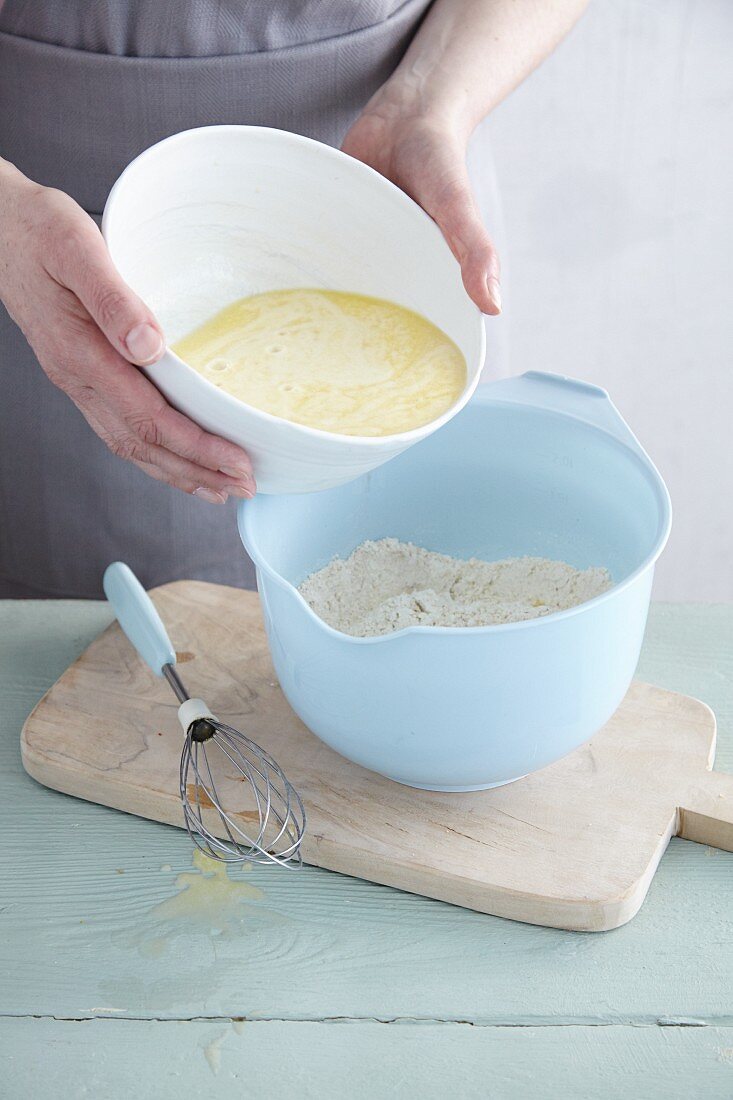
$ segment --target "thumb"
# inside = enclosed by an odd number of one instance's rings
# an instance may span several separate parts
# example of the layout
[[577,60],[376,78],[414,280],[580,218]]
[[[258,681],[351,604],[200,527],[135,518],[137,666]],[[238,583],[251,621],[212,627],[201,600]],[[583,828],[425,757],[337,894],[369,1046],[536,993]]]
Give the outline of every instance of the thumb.
[[165,350],[164,335],[153,314],[124,281],[114,266],[103,238],[92,219],[80,220],[71,233],[64,232],[49,265],[49,272],[77,296],[113,347],[132,364],[143,366],[156,362]]
[[464,285],[470,297],[485,314],[498,315],[501,311],[500,278],[500,267],[498,255],[477,208],[467,174],[462,174],[441,188],[424,203],[425,209],[436,221],[454,255],[460,264]]

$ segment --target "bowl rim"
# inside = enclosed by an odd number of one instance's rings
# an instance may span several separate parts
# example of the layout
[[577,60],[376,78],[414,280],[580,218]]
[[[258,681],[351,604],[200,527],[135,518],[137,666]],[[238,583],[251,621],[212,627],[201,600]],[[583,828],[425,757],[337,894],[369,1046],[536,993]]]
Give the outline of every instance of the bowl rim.
[[[458,263],[452,255],[436,222],[404,191],[371,167],[338,149],[308,137],[273,127],[229,124],[189,128],[164,138],[142,151],[122,171],[109,192],[102,216],[101,231],[113,260],[111,236],[118,231],[114,223],[114,209],[124,183],[144,166],[146,161],[155,159],[164,147],[195,142],[196,138],[215,133],[239,137],[250,135],[310,149],[316,155],[332,161],[353,174],[374,181],[376,186],[393,195],[410,216],[422,221],[426,228],[444,242],[454,263]],[[415,442],[441,427],[465,407],[477,388],[486,358],[486,333],[484,316],[463,288],[471,313],[471,323],[478,327],[478,347],[473,374],[466,361],[466,382],[459,396],[440,416],[421,425],[403,432],[376,436],[365,436],[332,432],[308,426],[262,410],[234,396],[216,385],[178,356],[167,343],[162,358],[143,369],[152,377],[168,357],[190,382],[201,385],[210,396],[215,396],[233,411],[244,409],[265,425],[287,426],[295,436],[377,449],[390,444]],[[317,288],[308,289],[340,290],[334,287]]]
[[[385,634],[362,637],[351,635],[332,626],[316,614],[296,587],[269,564],[260,551],[252,532],[250,519],[252,502],[241,500],[237,509],[237,524],[242,544],[254,563],[267,577],[294,596],[311,620],[336,640],[359,644],[388,644],[413,634],[469,636],[481,634],[537,628],[548,622],[553,623],[590,611],[631,586],[656,563],[668,540],[672,521],[671,499],[666,485],[655,465],[637,440],[634,447],[621,440],[611,431],[588,423],[585,419],[572,413],[553,410],[542,410],[543,414],[577,421],[606,437],[611,444],[628,452],[634,462],[642,468],[652,483],[659,508],[659,521],[652,549],[635,569],[620,581],[612,584],[607,590],[578,605],[531,619],[513,622],[470,627],[458,627],[423,625],[413,625]],[[483,405],[508,405],[517,409],[517,404],[480,392],[473,396],[473,402]]]

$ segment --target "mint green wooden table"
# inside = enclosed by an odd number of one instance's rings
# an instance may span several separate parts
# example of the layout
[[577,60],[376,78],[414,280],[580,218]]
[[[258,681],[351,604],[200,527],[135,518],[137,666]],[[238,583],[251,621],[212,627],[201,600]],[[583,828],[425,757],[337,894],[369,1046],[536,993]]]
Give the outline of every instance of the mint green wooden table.
[[[175,876],[191,866],[191,846],[184,833],[44,790],[21,769],[18,741],[22,721],[42,694],[111,618],[107,605],[61,601],[0,603],[0,811],[3,837],[0,870],[0,1094],[3,1100],[262,1097],[370,1097],[583,1100],[733,1098],[733,854],[673,840],[638,917],[619,930],[603,934],[570,933],[515,924],[311,868],[299,874],[261,868],[246,877],[266,892],[220,935],[190,924],[162,928],[150,910],[175,892]],[[641,678],[703,698],[716,710],[720,725],[718,768],[733,772],[733,607],[655,605],[639,672]]]

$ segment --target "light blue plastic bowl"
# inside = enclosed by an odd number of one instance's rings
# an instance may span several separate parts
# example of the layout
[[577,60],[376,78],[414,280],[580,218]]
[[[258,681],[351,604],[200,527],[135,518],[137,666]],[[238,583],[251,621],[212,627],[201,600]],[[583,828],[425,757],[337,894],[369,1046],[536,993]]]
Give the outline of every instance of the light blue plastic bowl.
[[[554,762],[586,741],[607,722],[625,695],[637,664],[648,612],[654,565],[668,538],[671,520],[669,496],[662,479],[603,389],[559,376],[534,372],[481,387],[467,407],[438,432],[378,469],[336,489],[306,495],[259,496],[241,506],[238,520],[243,543],[256,565],[264,619],[276,673],[291,707],[314,733],[346,758],[403,784],[437,790],[468,791],[507,783]],[[527,555],[563,560],[576,567],[607,566],[615,583],[610,590],[578,607],[530,621],[478,628],[413,627],[385,636],[357,639],[330,628],[312,612],[295,587],[336,555],[346,558],[362,541],[390,536],[450,555],[491,560]]]

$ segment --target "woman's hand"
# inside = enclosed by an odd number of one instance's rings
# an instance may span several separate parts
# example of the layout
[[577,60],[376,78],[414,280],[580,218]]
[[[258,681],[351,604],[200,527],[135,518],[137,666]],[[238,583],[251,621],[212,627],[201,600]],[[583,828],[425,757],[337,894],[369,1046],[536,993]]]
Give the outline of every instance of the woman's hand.
[[164,352],[164,338],[155,317],[117,274],[96,224],[67,194],[33,184],[8,163],[0,161],[0,298],[25,335],[49,379],[72,399],[93,429],[114,454],[131,461],[149,475],[213,503],[223,503],[228,496],[251,497],[256,491],[250,460],[240,447],[204,431],[172,407],[138,368],[156,362]]
[[476,208],[466,169],[466,151],[471,132],[548,54],[582,14],[588,0],[565,0],[561,3],[530,0],[434,0],[394,74],[372,98],[343,141],[344,151],[370,165],[409,194],[437,223],[460,264],[466,291],[484,313],[500,313],[499,266],[497,255]]
[[484,313],[498,315],[501,309],[499,258],[476,206],[466,168],[467,137],[445,122],[429,117],[424,118],[387,85],[370,103],[348,132],[343,143],[342,150],[369,165],[409,194],[437,223],[460,266],[466,291]]

